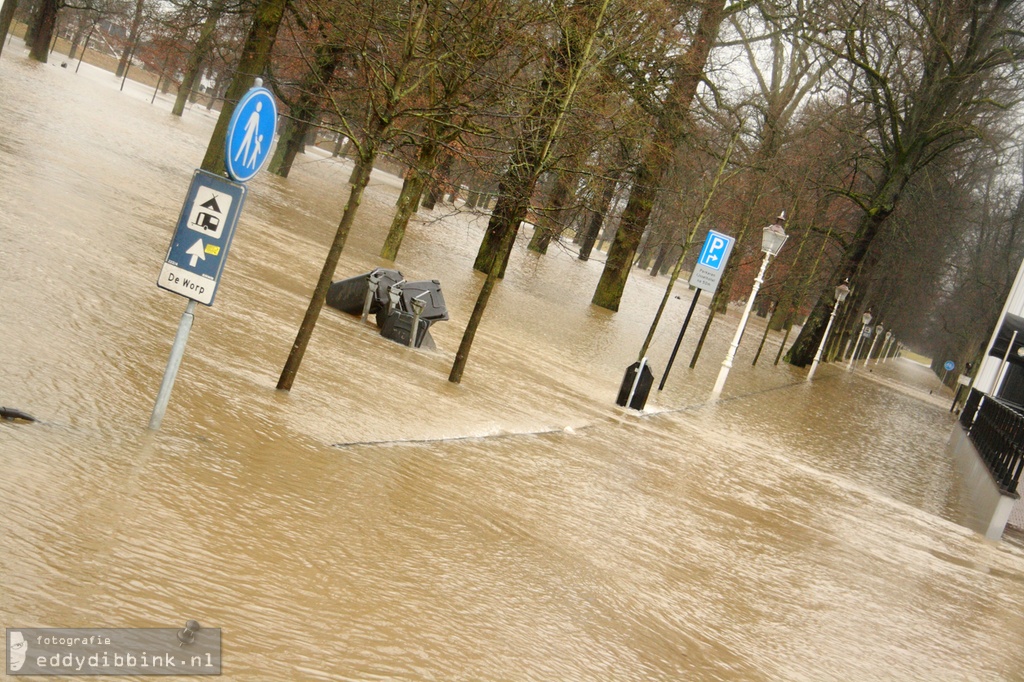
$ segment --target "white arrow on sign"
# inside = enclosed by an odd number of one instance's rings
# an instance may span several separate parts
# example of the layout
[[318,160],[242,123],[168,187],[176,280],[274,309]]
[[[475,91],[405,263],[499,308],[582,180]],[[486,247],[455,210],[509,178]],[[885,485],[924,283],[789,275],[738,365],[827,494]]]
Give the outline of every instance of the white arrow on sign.
[[190,267],[195,267],[198,260],[205,260],[204,246],[202,240],[198,239],[185,253],[191,256]]

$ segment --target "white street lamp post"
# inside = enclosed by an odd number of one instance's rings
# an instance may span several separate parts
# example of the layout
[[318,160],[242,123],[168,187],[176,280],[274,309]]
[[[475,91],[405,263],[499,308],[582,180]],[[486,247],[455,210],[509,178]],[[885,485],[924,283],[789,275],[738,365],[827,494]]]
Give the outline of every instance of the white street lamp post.
[[763,227],[762,250],[765,254],[759,271],[741,317],[740,323],[726,356],[723,362],[711,395],[712,399],[717,398],[721,393],[730,370],[756,296],[763,282],[764,274],[770,259],[778,254],[788,237],[783,228],[785,221],[784,212],[776,220],[775,224]]
[[819,363],[832,326],[836,316],[838,307],[847,297],[851,290],[845,281],[835,288],[835,302],[822,338],[812,362],[811,367],[806,380],[811,381]]
[[873,352],[875,346],[877,342],[881,337],[884,330],[884,326],[880,324],[875,327],[875,333],[863,364],[866,368]]
[[879,356],[876,360],[876,365],[880,362],[884,362],[888,351],[891,340],[892,335],[891,331],[887,331],[885,335],[885,339],[882,346],[880,350]]
[[854,359],[856,358],[858,350],[864,336],[864,330],[873,318],[869,310],[862,315],[862,326],[854,347],[853,353],[851,355],[847,369],[850,370],[853,368]]

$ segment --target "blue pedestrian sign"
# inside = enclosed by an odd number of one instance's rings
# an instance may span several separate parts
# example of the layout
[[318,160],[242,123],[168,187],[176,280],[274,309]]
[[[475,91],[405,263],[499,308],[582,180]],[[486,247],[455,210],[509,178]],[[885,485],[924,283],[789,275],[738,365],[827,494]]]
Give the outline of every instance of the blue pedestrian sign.
[[953,371],[955,368],[955,364],[954,362],[950,360],[951,361],[946,361],[944,364],[944,369],[947,371]]
[[230,120],[225,140],[226,149],[225,164],[229,177],[238,182],[245,182],[255,176],[268,158],[276,126],[277,111],[274,97],[268,89],[261,87],[253,87],[243,96],[236,106]]
[[734,238],[716,231],[710,230],[707,235],[696,265],[689,279],[691,285],[702,290],[715,292],[735,242]]
[[245,185],[239,184],[202,170],[196,170],[179,218],[178,223],[158,279],[158,286],[208,306],[212,304],[247,190]]

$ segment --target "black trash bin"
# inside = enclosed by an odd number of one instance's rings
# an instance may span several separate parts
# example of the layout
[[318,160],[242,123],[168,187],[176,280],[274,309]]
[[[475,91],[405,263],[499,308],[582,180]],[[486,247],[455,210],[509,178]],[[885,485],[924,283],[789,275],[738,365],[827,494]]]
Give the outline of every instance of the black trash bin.
[[[412,333],[412,326],[415,315],[399,310],[393,310],[385,318],[380,332],[382,336],[408,346]],[[420,348],[429,334],[427,332],[431,322],[421,317],[417,329],[417,338],[414,346]],[[433,346],[431,341],[428,347]]]
[[438,321],[447,321],[449,317],[444,298],[441,291],[441,286],[438,280],[420,281],[405,282],[402,286],[402,293],[401,304],[404,311],[411,313],[415,312],[412,303],[414,298],[424,302],[424,308],[421,315],[421,320]]
[[[445,302],[442,294],[440,282],[436,280],[416,281],[411,282],[403,281],[397,284],[401,294],[398,306],[400,310],[411,315],[416,313],[412,303],[413,299],[417,299],[425,303],[420,319],[430,322],[447,321],[449,317]],[[378,326],[383,328],[389,313],[389,296],[386,289],[378,289],[377,295],[383,298],[383,302],[376,312]]]
[[620,406],[625,406],[636,379],[638,370],[640,371],[640,377],[628,407],[637,410],[643,410],[647,400],[654,381],[654,376],[648,365],[644,363],[641,371],[641,362],[635,362],[627,368],[616,402]]
[[[377,268],[369,272],[332,283],[326,296],[327,305],[350,314],[361,315],[366,298],[370,276],[375,276],[378,284],[371,301],[368,313],[373,314],[383,336],[408,346],[415,312],[414,300],[423,303],[415,347],[437,349],[427,329],[434,322],[449,320],[449,316],[439,280],[430,280],[409,282],[405,281],[400,271],[381,268]],[[397,305],[392,310],[390,292],[392,287],[397,288],[399,295]]]
[[371,303],[370,314],[375,313],[381,310],[386,310],[388,302],[388,287],[403,280],[401,272],[383,268],[377,268],[369,272],[332,283],[326,296],[326,305],[350,314],[361,315],[365,300],[370,275],[379,274],[378,288]]

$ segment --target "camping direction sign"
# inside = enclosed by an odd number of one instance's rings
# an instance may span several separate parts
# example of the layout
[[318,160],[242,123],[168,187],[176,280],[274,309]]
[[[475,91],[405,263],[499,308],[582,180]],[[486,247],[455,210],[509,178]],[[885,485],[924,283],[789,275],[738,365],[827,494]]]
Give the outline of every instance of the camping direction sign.
[[276,126],[277,113],[275,101],[271,91],[258,85],[249,90],[239,101],[232,114],[225,139],[225,165],[228,175],[237,182],[245,182],[255,176],[268,158]]
[[736,240],[729,236],[715,231],[709,230],[695,267],[689,279],[690,285],[702,290],[714,292],[717,288],[726,264]]
[[276,105],[272,95],[257,78],[254,86],[239,101],[232,114],[225,139],[225,166],[228,175],[234,182],[200,169],[195,172],[158,280],[158,286],[190,299],[182,315],[150,420],[149,429],[158,430],[165,413],[193,322],[196,303],[212,306],[234,232],[247,192],[244,182],[252,178],[267,160],[276,127]]
[[196,170],[179,218],[178,223],[158,279],[158,286],[208,306],[212,304],[247,190],[245,185],[232,182],[202,170]]

